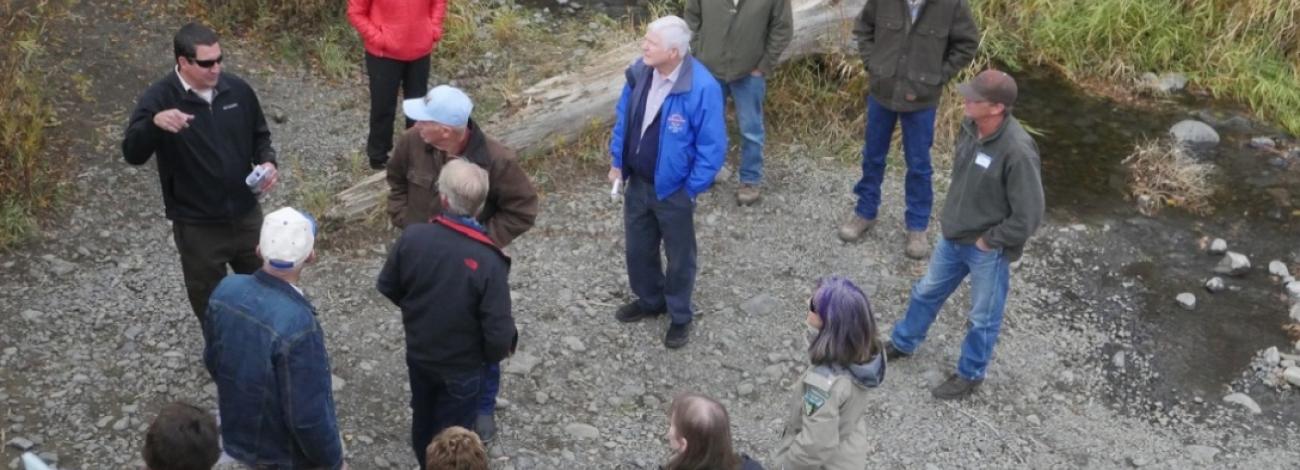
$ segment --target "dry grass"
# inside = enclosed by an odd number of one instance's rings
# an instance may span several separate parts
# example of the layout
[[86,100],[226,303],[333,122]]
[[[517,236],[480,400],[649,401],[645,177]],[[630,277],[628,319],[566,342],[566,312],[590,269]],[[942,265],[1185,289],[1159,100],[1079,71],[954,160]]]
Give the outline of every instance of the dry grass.
[[0,0],[0,17],[10,18],[0,30],[0,251],[33,235],[38,228],[37,215],[50,212],[57,205],[66,171],[66,159],[43,152],[46,142],[45,129],[54,119],[44,83],[46,77],[35,61],[45,53],[41,40],[46,21],[63,12],[64,5],[53,2],[26,2],[21,7],[11,0]]
[[1168,140],[1155,140],[1141,144],[1135,148],[1134,152],[1122,162],[1128,168],[1128,184],[1130,195],[1140,202],[1139,208],[1150,215],[1164,207],[1176,207],[1198,214],[1208,214],[1213,210],[1211,199],[1216,190],[1213,178],[1215,171],[1213,165],[1196,161],[1184,148]]

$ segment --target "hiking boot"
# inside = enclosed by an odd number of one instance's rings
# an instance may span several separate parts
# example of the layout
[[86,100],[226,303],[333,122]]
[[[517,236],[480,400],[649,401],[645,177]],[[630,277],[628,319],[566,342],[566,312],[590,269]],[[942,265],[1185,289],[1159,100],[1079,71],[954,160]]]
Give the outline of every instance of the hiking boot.
[[386,165],[388,161],[388,157],[384,156],[381,158],[369,158],[369,165],[371,169],[376,170],[382,170],[386,169]]
[[851,213],[840,227],[838,233],[839,238],[846,242],[856,242],[861,240],[862,236],[873,227],[875,223],[875,219],[866,219],[860,216],[855,211]]
[[737,203],[742,206],[748,206],[757,203],[761,198],[761,193],[759,188],[757,185],[747,184],[742,184],[736,194]]
[[637,301],[633,301],[624,305],[618,309],[615,316],[618,321],[626,323],[631,323],[638,322],[643,319],[653,317],[664,313],[664,311],[652,312],[648,312],[641,309]]
[[494,414],[479,414],[474,425],[474,430],[478,435],[480,439],[485,446],[491,444],[495,439],[497,430],[495,421]]
[[922,260],[929,254],[930,246],[926,234],[926,230],[918,231],[906,230],[906,236],[905,255],[909,258],[917,260]]
[[968,380],[956,374],[952,374],[947,380],[932,390],[932,396],[937,399],[946,400],[955,400],[964,398],[972,394],[975,390],[984,380]]
[[689,332],[691,328],[691,323],[679,324],[674,323],[670,325],[665,336],[664,345],[670,349],[677,349],[686,345],[689,340]]
[[892,361],[900,359],[906,359],[912,355],[896,348],[890,340],[886,340],[884,346],[884,352],[887,360]]

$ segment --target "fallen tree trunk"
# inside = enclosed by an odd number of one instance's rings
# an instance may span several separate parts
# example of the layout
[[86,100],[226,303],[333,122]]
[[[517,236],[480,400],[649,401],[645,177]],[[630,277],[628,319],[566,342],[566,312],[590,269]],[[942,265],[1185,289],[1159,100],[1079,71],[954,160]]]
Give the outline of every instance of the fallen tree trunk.
[[[496,115],[483,123],[484,130],[523,156],[547,151],[572,139],[591,125],[608,125],[614,117],[614,109],[624,82],[623,71],[640,53],[636,41],[603,52],[577,71],[544,80],[525,90],[517,100],[518,106]],[[782,61],[808,54],[830,52],[850,45],[852,22],[867,0],[792,0],[795,31],[790,44],[782,57]],[[363,218],[382,204],[387,188],[384,180],[386,173],[380,172],[337,194],[325,218],[337,221],[348,221]]]

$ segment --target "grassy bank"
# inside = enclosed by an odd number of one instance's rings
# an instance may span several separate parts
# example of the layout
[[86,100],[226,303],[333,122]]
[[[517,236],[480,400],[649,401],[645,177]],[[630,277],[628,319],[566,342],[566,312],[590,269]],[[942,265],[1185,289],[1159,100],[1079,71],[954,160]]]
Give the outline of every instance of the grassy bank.
[[35,60],[45,52],[41,39],[48,18],[56,14],[61,7],[60,3],[38,2],[34,5],[26,3],[21,7],[11,0],[0,0],[0,17],[11,18],[0,31],[0,251],[34,234],[38,228],[37,217],[53,208],[58,199],[64,166],[62,158],[44,153],[46,138],[45,130],[54,117],[43,83],[46,78]]

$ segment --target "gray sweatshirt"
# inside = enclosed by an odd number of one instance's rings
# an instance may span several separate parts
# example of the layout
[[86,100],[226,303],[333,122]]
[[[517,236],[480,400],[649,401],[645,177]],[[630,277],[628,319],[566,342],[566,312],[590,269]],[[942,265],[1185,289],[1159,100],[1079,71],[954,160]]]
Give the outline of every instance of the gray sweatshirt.
[[947,240],[969,244],[982,237],[986,243],[996,249],[1002,249],[1010,261],[1019,260],[1023,246],[1042,221],[1045,205],[1040,173],[1041,164],[1036,144],[1015,118],[1008,116],[997,131],[983,139],[978,138],[978,129],[972,120],[964,120],[956,145],[951,182],[941,217],[942,234]]

